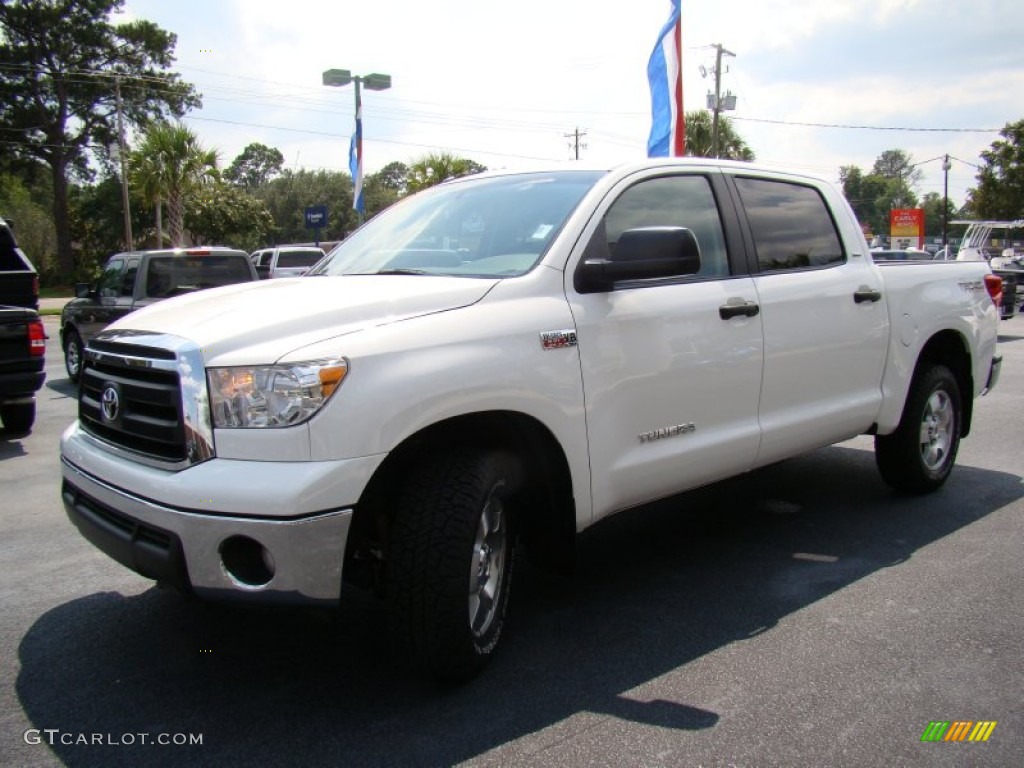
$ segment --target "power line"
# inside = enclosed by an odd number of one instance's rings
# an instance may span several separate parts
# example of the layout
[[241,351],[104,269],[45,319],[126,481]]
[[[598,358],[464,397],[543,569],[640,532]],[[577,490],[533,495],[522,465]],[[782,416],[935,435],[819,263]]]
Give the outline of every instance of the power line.
[[[461,152],[473,152],[503,157],[541,161],[551,161],[553,158],[499,152],[488,150],[470,149],[445,146],[438,146],[416,142],[408,142],[377,138],[363,137],[369,140],[385,144],[392,144],[402,146],[422,147],[430,149],[442,150],[449,150],[454,149]],[[340,134],[304,129],[291,128],[213,118],[208,118],[186,115],[183,119],[262,128],[273,130],[318,135],[333,138],[347,138],[348,134]]]
[[[488,128],[528,128],[545,131],[557,128],[557,124],[491,119],[472,115],[451,120],[449,109],[458,108],[473,108],[469,105],[398,99],[392,99],[403,104],[422,104],[442,108],[447,112],[439,113],[377,105],[375,111],[380,119],[399,119],[403,116],[413,117],[417,120],[441,124]],[[210,100],[262,104],[269,103],[314,104],[322,107],[322,100],[313,96],[318,92],[313,87],[195,68],[183,68],[214,75],[268,85],[278,85],[289,89],[289,93],[269,93],[243,90],[217,85],[192,84],[207,98],[207,91],[227,93],[249,98],[232,99],[225,96],[209,96]],[[796,121],[765,118],[732,116],[730,120],[786,126],[852,130],[935,133],[1001,133],[1001,128],[965,128],[870,125]],[[124,78],[121,83],[125,89],[140,87],[132,81],[166,87],[171,82],[168,78],[151,76],[135,76],[104,70],[69,70],[59,74],[73,84],[88,84],[88,81],[69,79],[73,77]],[[596,110],[589,113],[594,115],[642,117],[647,114],[636,112],[608,112]],[[39,71],[35,66],[13,64],[0,64],[0,70]],[[512,107],[511,111],[530,113],[554,114],[560,110]],[[303,111],[327,114],[348,114],[336,110],[307,108]],[[295,88],[310,93],[309,99],[294,95]],[[175,91],[167,87],[154,89],[170,93]],[[388,114],[398,115],[394,118],[380,117]],[[382,101],[388,102],[388,97],[382,97]]]
[[865,130],[889,131],[924,132],[951,133],[998,133],[1003,129],[983,128],[938,128],[895,126],[880,126],[845,124],[836,124],[777,120],[761,118],[753,118],[733,117],[729,119],[738,121],[785,125],[789,126]]

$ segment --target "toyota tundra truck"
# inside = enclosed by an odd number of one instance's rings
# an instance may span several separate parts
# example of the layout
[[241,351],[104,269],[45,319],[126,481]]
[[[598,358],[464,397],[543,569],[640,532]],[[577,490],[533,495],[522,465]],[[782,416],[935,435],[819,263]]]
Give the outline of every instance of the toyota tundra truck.
[[202,598],[329,605],[340,600],[343,581],[366,587],[385,600],[395,646],[428,675],[466,680],[491,659],[503,637],[518,548],[556,569],[570,561],[574,535],[607,516],[862,434],[873,435],[880,478],[902,494],[935,491],[950,477],[960,441],[970,433],[976,398],[997,383],[1001,360],[996,354],[1000,282],[983,262],[874,263],[853,211],[833,185],[817,178],[739,163],[681,158],[648,160],[614,168],[484,174],[446,182],[398,203],[369,221],[305,276],[212,289],[143,308],[98,334],[83,353],[78,418],[62,436],[63,504],[82,534],[111,557],[152,580]]

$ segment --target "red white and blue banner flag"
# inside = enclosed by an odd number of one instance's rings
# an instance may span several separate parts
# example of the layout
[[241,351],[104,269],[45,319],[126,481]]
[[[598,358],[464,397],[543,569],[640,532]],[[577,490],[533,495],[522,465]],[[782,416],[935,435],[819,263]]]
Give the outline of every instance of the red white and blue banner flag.
[[353,208],[360,214],[365,214],[365,207],[363,193],[363,160],[362,137],[362,107],[359,95],[359,86],[357,82],[356,87],[356,100],[355,131],[351,138],[349,163],[350,171],[353,181]]
[[648,63],[648,76],[651,90],[652,110],[652,124],[648,144],[648,157],[683,156],[685,149],[685,121],[683,107],[682,78],[681,15],[681,0],[671,0],[672,9],[670,18],[661,31]]

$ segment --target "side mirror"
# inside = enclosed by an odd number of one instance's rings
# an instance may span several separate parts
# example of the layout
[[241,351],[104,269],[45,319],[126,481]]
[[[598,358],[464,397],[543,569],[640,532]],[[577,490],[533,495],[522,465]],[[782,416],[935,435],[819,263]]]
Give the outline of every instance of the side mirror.
[[87,298],[90,293],[90,285],[87,283],[76,283],[75,286],[74,291],[76,298]]
[[645,227],[623,231],[608,258],[585,258],[576,273],[575,286],[580,293],[600,292],[613,289],[617,283],[638,280],[684,276],[696,274],[700,270],[701,262],[698,242],[690,229],[681,227]]

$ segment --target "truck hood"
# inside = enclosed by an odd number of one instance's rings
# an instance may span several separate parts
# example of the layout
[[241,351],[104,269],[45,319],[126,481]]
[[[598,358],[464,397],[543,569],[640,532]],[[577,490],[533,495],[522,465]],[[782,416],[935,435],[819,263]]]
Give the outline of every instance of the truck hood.
[[274,279],[210,289],[162,301],[138,310],[112,324],[109,329],[125,329],[181,336],[201,345],[207,362],[226,354],[238,359],[223,362],[267,363],[301,347],[343,335],[420,316],[465,307],[476,303],[499,281],[493,280],[428,276],[372,275],[352,275]]

